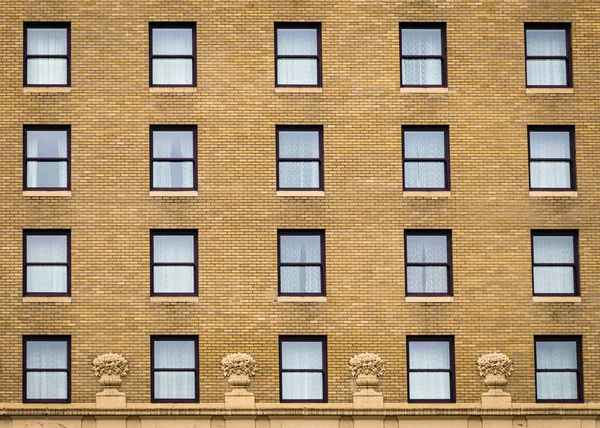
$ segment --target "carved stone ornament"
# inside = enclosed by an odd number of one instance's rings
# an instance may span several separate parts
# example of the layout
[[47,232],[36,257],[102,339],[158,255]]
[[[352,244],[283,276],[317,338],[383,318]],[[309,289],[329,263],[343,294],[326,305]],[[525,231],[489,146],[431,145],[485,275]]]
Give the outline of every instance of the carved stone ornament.
[[121,378],[126,376],[129,370],[128,362],[122,355],[113,353],[108,353],[100,355],[94,359],[92,363],[96,377],[100,378],[100,385],[106,390],[116,390],[121,386],[122,382]]
[[234,391],[239,390],[247,390],[250,385],[250,377],[254,376],[257,368],[257,362],[250,354],[240,353],[234,353],[228,355],[221,360],[221,369],[229,384]]
[[361,390],[371,390],[378,385],[380,376],[381,378],[385,373],[385,362],[379,355],[371,353],[363,353],[356,355],[350,359],[349,366],[352,377],[354,378],[357,385]]
[[495,390],[501,391],[503,387],[507,384],[507,378],[511,376],[513,369],[513,363],[508,356],[502,353],[497,353],[495,352],[483,355],[477,360],[477,367],[480,375],[484,380],[484,384],[488,387],[490,391]]

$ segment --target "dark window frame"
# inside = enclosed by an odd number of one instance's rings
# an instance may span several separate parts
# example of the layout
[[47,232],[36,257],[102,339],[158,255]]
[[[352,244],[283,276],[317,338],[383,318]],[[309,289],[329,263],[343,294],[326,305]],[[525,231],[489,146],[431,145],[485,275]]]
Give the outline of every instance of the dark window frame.
[[[277,190],[296,191],[324,191],[324,166],[323,129],[323,125],[276,125],[276,170]],[[296,131],[301,132],[319,132],[319,158],[281,158],[279,151],[279,135],[280,131],[288,132],[292,132]],[[280,181],[279,166],[281,162],[286,163],[314,162],[318,160],[319,166],[319,186],[314,188],[298,188],[280,187]]]
[[[456,403],[456,377],[455,362],[455,336],[445,335],[434,336],[428,335],[423,336],[407,336],[406,339],[407,377],[407,399],[409,403]],[[446,372],[450,374],[450,399],[446,400],[430,399],[421,399],[419,400],[410,398],[410,372]],[[409,346],[410,342],[449,342],[449,369],[410,369],[410,350]]]
[[[32,296],[48,297],[52,296],[57,297],[70,297],[71,295],[71,230],[67,229],[23,229],[23,296]],[[27,260],[27,236],[43,236],[45,235],[65,235],[67,242],[67,259],[66,263],[48,262],[37,262],[29,263]],[[50,293],[28,292],[27,289],[27,270],[28,266],[67,266],[67,289],[66,293]]]
[[[150,125],[150,191],[192,191],[198,189],[198,182],[197,178],[198,164],[197,135],[197,125]],[[153,154],[154,140],[154,131],[170,131],[193,132],[193,158],[154,158]],[[154,162],[179,162],[183,163],[191,161],[193,164],[193,186],[189,188],[159,187],[154,187]]]
[[[23,132],[23,190],[42,191],[71,191],[71,125],[23,125]],[[66,158],[28,157],[27,148],[27,133],[30,131],[66,131],[67,135],[67,154]],[[67,183],[66,187],[28,187],[27,182],[27,163],[30,161],[45,162],[67,162]]]
[[[150,296],[198,296],[198,242],[198,229],[150,229]],[[177,293],[173,292],[167,293],[158,293],[154,291],[154,266],[193,266],[194,270],[194,289],[193,293]],[[193,264],[191,263],[154,262],[154,236],[193,236],[194,240],[194,260]]]
[[[573,335],[534,335],[534,371],[535,383],[536,403],[584,403],[583,372],[582,338],[583,336]],[[578,398],[574,400],[568,399],[551,400],[549,399],[538,399],[537,372],[543,373],[546,372],[575,372],[577,376],[577,390]],[[537,342],[576,342],[577,358],[577,369],[538,369],[537,364]]]
[[[276,22],[274,26],[274,47],[275,69],[275,87],[322,87],[322,38],[321,34],[322,27],[320,22]],[[279,29],[312,29],[316,30],[317,44],[317,55],[278,55],[278,47],[277,30]],[[317,83],[313,85],[301,84],[278,84],[278,59],[317,59]]]
[[[576,174],[575,134],[575,127],[571,125],[528,125],[527,129],[529,168],[529,183],[530,191],[577,191]],[[531,158],[531,143],[530,136],[532,132],[569,132],[570,154],[570,158]],[[571,186],[568,188],[552,188],[548,187],[540,188],[535,188],[531,186],[531,166],[532,162],[569,162],[570,170],[570,176]]]
[[[400,83],[401,87],[432,88],[444,88],[448,87],[447,58],[447,47],[446,24],[445,22],[439,23],[427,23],[401,22],[399,25],[399,33],[400,73]],[[402,29],[440,29],[442,50],[441,55],[403,55],[402,50]],[[431,85],[421,85],[403,84],[402,68],[402,62],[404,58],[409,59],[436,59],[441,60],[442,72],[441,84]]]
[[[196,22],[149,22],[149,87],[197,87],[197,53]],[[161,28],[166,29],[172,28],[175,29],[192,29],[192,55],[153,55],[153,30]],[[192,59],[192,84],[153,84],[153,59]]]
[[[525,82],[527,88],[573,88],[572,53],[571,30],[571,23],[541,23],[524,23],[524,32],[525,70]],[[566,46],[566,56],[527,56],[527,30],[565,30]],[[527,63],[529,59],[534,60],[556,60],[558,59],[566,61],[566,85],[529,85],[527,77]]]
[[[453,296],[453,270],[452,247],[452,230],[448,229],[404,229],[404,254],[405,294],[406,297],[419,296]],[[410,266],[420,267],[435,266],[446,266],[448,278],[447,279],[448,288],[446,293],[408,293],[408,278],[407,271]],[[447,263],[422,263],[408,262],[408,254],[407,237],[410,236],[446,236],[447,252]]]
[[[325,242],[325,229],[278,229],[277,234],[278,279],[278,296],[326,296],[326,265]],[[281,263],[281,236],[316,236],[320,236],[321,263]],[[299,266],[310,267],[321,266],[321,293],[287,293],[281,291],[281,267],[286,266]]]
[[[23,67],[23,87],[71,87],[71,22],[24,22],[23,40],[24,44],[23,49],[23,56],[24,60]],[[67,55],[29,55],[27,49],[28,36],[27,33],[29,28],[45,29],[43,28],[54,29],[58,28],[67,30]],[[67,59],[67,83],[50,85],[44,84],[29,84],[27,80],[27,63],[29,58]]]
[[[71,360],[71,336],[67,335],[24,335],[22,338],[22,353],[23,357],[22,364],[22,385],[23,403],[71,403],[71,373],[72,369]],[[31,341],[48,341],[67,342],[67,369],[27,369],[27,343]],[[67,372],[67,399],[27,399],[27,372]]]
[[[533,229],[531,232],[531,245],[532,285],[532,296],[580,296],[579,249],[579,235],[578,230],[553,230],[545,229],[541,230],[537,229]],[[573,238],[573,245],[574,263],[534,263],[534,236],[569,236]],[[574,275],[573,293],[535,293],[534,270],[536,266],[545,267],[573,267]]]
[[[151,403],[199,403],[199,339],[197,335],[151,335],[150,340],[150,353],[151,363],[150,367],[151,399]],[[180,371],[187,372],[191,372],[191,369],[166,369],[168,368],[155,369],[154,364],[154,345],[155,341],[194,341],[195,361],[195,367],[194,371],[195,375],[195,399],[159,399],[155,398],[154,378],[154,373],[158,371],[171,372]]]
[[[417,125],[402,125],[402,171],[403,191],[447,191],[451,189],[450,184],[450,166],[449,143],[449,125],[425,125],[421,126]],[[405,154],[405,132],[444,132],[444,158],[407,158]],[[444,176],[445,186],[441,188],[406,187],[406,170],[405,166],[407,162],[412,163],[439,162],[443,162],[444,166]]]
[[[327,336],[323,335],[279,335],[279,398],[281,403],[328,403],[328,382],[327,349]],[[315,400],[311,399],[307,400],[301,400],[283,399],[282,381],[284,372],[289,373],[297,372],[300,373],[305,373],[309,372],[314,373],[322,373],[323,379],[323,399],[319,400]],[[320,342],[322,347],[322,369],[282,369],[282,342]]]

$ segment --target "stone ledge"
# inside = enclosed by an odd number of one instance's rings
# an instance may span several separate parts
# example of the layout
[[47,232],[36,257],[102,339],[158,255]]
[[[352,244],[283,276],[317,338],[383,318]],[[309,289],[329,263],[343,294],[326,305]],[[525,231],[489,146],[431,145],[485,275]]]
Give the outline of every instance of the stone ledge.
[[23,296],[23,303],[71,303],[71,296]]
[[401,93],[448,93],[449,91],[447,87],[401,87],[400,90]]
[[322,94],[323,92],[323,87],[275,87],[273,91],[277,94],[294,93],[301,93]]
[[149,194],[150,197],[197,197],[198,195],[198,191],[194,190],[191,190],[187,191],[150,191]]
[[454,303],[454,296],[407,296],[404,300],[408,303]]
[[574,94],[574,88],[556,87],[532,87],[530,88],[526,88],[526,94]]
[[197,87],[149,87],[149,92],[152,93],[197,93]]
[[581,303],[582,301],[581,296],[533,296],[532,300],[534,304],[535,303]]
[[277,197],[325,197],[325,192],[323,191],[316,190],[294,191],[282,190],[278,190],[276,193]]
[[403,197],[409,197],[407,198],[413,197],[418,198],[416,197],[425,198],[451,198],[451,191],[414,191],[408,190],[410,191],[403,191]]
[[71,190],[43,190],[45,191],[37,190],[26,190],[22,192],[24,197],[71,197]]
[[26,87],[23,87],[23,94],[32,93],[71,93],[71,87],[64,87],[52,86],[44,87],[46,86],[37,87],[30,86]]
[[327,299],[326,296],[278,296],[277,303],[327,303]]
[[543,197],[564,198],[577,198],[577,191],[529,191],[529,197]]
[[199,302],[199,296],[151,296],[150,299],[151,303],[195,303]]

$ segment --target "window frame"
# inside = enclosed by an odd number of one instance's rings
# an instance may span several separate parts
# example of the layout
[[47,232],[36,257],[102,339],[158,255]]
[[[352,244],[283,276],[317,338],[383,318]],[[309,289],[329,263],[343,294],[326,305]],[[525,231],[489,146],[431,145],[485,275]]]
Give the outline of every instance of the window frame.
[[[573,88],[572,52],[571,31],[571,23],[552,23],[536,22],[534,23],[524,23],[524,41],[525,63],[525,78],[526,88]],[[528,56],[527,51],[527,30],[565,30],[566,56]],[[566,66],[566,85],[532,85],[528,84],[527,73],[527,64],[529,59],[534,60],[554,60],[558,59],[565,60]]]
[[[198,274],[198,229],[150,229],[150,296],[198,296]],[[166,263],[162,262],[156,263],[154,261],[154,236],[193,236],[194,240],[194,263],[174,263],[170,262]],[[174,292],[166,293],[158,293],[154,291],[154,266],[193,266],[194,270],[194,291],[191,293],[178,293]]]
[[[324,191],[324,166],[323,129],[323,125],[276,125],[276,174],[277,190],[294,191]],[[319,158],[281,158],[280,155],[279,134],[281,131],[286,132],[318,132],[319,136]],[[306,188],[300,187],[280,187],[280,175],[279,170],[280,162],[289,163],[314,162],[318,160],[319,168],[319,186],[317,187]]]
[[[71,292],[71,229],[23,229],[23,297],[71,297]],[[67,266],[67,291],[64,293],[51,293],[29,292],[27,290],[27,269],[29,265],[34,266]],[[46,236],[48,235],[64,235],[66,238],[67,252],[66,263],[48,262],[45,263],[37,262],[28,263],[27,259],[27,236]]]
[[[322,87],[322,27],[320,22],[275,22],[274,27],[274,45],[275,87]],[[277,30],[279,29],[312,29],[316,30],[317,46],[317,55],[278,55],[278,45]],[[317,59],[317,83],[308,85],[306,84],[278,84],[278,59]]]
[[[278,296],[326,296],[326,265],[325,242],[325,229],[277,229],[277,249],[278,271]],[[282,263],[281,258],[281,236],[316,236],[320,236],[321,263]],[[290,293],[281,291],[281,266],[299,266],[310,267],[321,266],[321,293]]]
[[[567,230],[531,229],[531,244],[532,286],[532,296],[580,296],[579,249],[579,235],[578,230]],[[569,236],[573,238],[573,247],[574,263],[534,263],[534,237],[537,236]],[[545,267],[573,267],[574,284],[573,285],[573,293],[535,293],[534,270],[536,266]]]
[[[446,24],[445,22],[436,23],[430,22],[426,23],[404,22],[399,22],[399,43],[400,65],[400,83],[401,87],[411,88],[444,88],[448,87],[447,58],[447,47]],[[442,49],[441,55],[403,55],[402,50],[402,29],[439,29],[440,33]],[[404,58],[409,59],[437,59],[441,60],[442,69],[441,74],[441,84],[431,85],[421,85],[403,84],[402,68],[402,62]]]
[[[327,335],[279,335],[279,398],[281,403],[328,403],[328,382],[327,349]],[[304,370],[300,369],[282,369],[282,362],[283,358],[282,351],[282,342],[320,342],[322,347],[322,369],[308,369]],[[322,373],[323,377],[323,392],[322,390],[323,399],[317,400],[313,399],[305,400],[283,399],[283,393],[282,382],[284,373]]]
[[[149,131],[150,135],[150,191],[192,191],[198,189],[198,182],[197,178],[198,174],[198,161],[197,138],[197,125],[150,125]],[[154,158],[153,154],[154,142],[154,134],[155,130],[159,132],[164,131],[191,132],[193,133],[193,158]],[[190,162],[191,160],[193,164],[193,186],[188,188],[184,187],[179,188],[171,187],[154,187],[154,162]]]
[[[24,30],[23,33],[23,86],[26,87],[71,87],[71,22],[24,22],[23,25]],[[66,29],[67,35],[67,55],[29,55],[27,50],[28,34],[28,29],[36,29]],[[27,80],[27,63],[29,58],[67,59],[67,84],[29,84]]]
[[[454,336],[448,335],[430,336],[432,335],[424,335],[410,336],[406,336],[406,350],[407,372],[407,401],[410,403],[456,403],[456,385],[455,352],[455,340]],[[450,394],[450,399],[446,400],[430,399],[410,399],[410,372],[449,372]],[[447,342],[449,345],[449,369],[410,369],[410,342]]]
[[[582,337],[582,336],[574,335],[534,335],[534,374],[536,403],[584,403],[583,373]],[[560,399],[556,400],[546,399],[538,399],[537,372],[575,372],[577,376],[577,390],[578,398],[574,400],[570,399]],[[577,369],[538,369],[537,354],[537,346],[538,342],[576,342],[577,360]]]
[[[404,260],[405,292],[405,297],[424,297],[447,296],[453,296],[453,270],[452,247],[452,230],[448,229],[404,229]],[[408,262],[408,254],[407,237],[410,236],[446,236],[447,254],[447,263],[420,263]],[[408,293],[408,268],[411,266],[421,267],[434,266],[447,266],[447,293]]]
[[[71,191],[71,125],[23,125],[23,191]],[[66,142],[67,146],[67,156],[64,158],[28,157],[27,141],[29,131],[66,131],[67,138]],[[67,183],[66,187],[29,187],[27,184],[27,165],[28,161],[47,162],[67,162]]]
[[[196,22],[149,22],[149,87],[197,87],[197,53]],[[167,29],[192,29],[192,55],[153,55],[153,29]],[[192,59],[192,84],[153,84],[153,59]]]
[[[576,174],[576,163],[575,140],[575,127],[571,125],[528,125],[527,129],[528,151],[528,155],[529,161],[528,165],[529,175],[529,185],[530,191],[577,191]],[[570,158],[531,158],[531,139],[530,137],[532,132],[569,132]],[[571,186],[568,188],[532,187],[531,182],[531,162],[569,162]]]
[[[71,336],[67,335],[23,335],[22,340],[22,397],[23,403],[71,403],[71,374],[72,370],[71,357]],[[66,342],[67,346],[67,369],[27,369],[27,343],[30,341],[46,342],[51,341]],[[67,372],[67,399],[27,399],[27,373],[31,371],[38,372]]]
[[[199,339],[198,335],[150,335],[150,367],[151,403],[199,403],[199,349]],[[155,398],[154,373],[163,371],[170,372],[180,371],[187,372],[193,371],[189,369],[167,369],[163,368],[159,369],[155,369],[154,345],[155,341],[194,341],[195,363],[195,367],[194,371],[195,375],[195,379],[194,383],[195,389],[195,399],[159,399]]]
[[[402,125],[401,131],[402,133],[402,173],[403,191],[448,191],[451,189],[450,180],[450,165],[449,142],[449,125]],[[405,154],[405,148],[406,142],[405,133],[408,132],[444,132],[444,158],[407,158]],[[445,186],[441,188],[406,187],[406,170],[405,166],[407,162],[417,163],[432,162],[444,162],[444,176]]]

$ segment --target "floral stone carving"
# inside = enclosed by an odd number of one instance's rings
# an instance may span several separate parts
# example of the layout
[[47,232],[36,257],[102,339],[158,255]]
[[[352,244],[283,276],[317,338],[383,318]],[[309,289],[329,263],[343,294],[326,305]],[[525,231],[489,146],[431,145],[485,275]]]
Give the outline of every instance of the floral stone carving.
[[477,367],[480,375],[484,380],[484,384],[488,387],[490,391],[495,390],[502,391],[502,389],[507,383],[507,378],[510,377],[513,371],[513,363],[508,356],[502,353],[498,353],[494,352],[483,355],[477,360]]
[[99,382],[105,391],[110,390],[117,390],[122,383],[122,377],[125,377],[129,371],[128,361],[121,354],[111,353],[108,353],[100,355],[94,359],[92,363],[96,377],[100,378]]
[[379,355],[371,353],[362,353],[354,356],[350,359],[349,364],[350,372],[356,383],[362,391],[365,390],[371,390],[378,385],[380,376],[381,378],[385,373],[385,362]]
[[257,367],[257,362],[250,354],[242,353],[234,353],[228,355],[221,360],[221,369],[224,375],[228,380],[229,385],[232,387],[233,391],[247,390],[250,384],[250,377],[254,377]]

